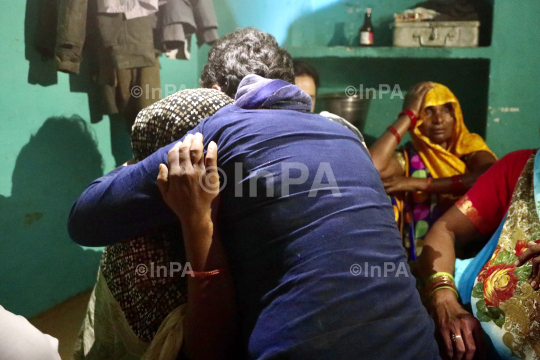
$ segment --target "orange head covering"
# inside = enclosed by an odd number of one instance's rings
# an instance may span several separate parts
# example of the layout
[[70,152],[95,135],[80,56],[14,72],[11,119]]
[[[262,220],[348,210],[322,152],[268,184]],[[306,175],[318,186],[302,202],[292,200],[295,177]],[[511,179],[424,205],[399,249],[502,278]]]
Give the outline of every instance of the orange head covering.
[[425,98],[424,109],[431,106],[437,106],[451,103],[453,107],[455,120],[453,135],[449,143],[448,149],[445,149],[439,145],[432,143],[429,138],[420,132],[419,127],[423,121],[420,113],[416,128],[411,133],[411,137],[415,148],[419,154],[434,178],[441,178],[464,174],[466,170],[466,165],[460,158],[464,156],[479,151],[486,151],[494,155],[480,136],[474,133],[470,133],[464,123],[462,112],[459,102],[455,96],[446,86],[432,82],[433,88],[428,91]]

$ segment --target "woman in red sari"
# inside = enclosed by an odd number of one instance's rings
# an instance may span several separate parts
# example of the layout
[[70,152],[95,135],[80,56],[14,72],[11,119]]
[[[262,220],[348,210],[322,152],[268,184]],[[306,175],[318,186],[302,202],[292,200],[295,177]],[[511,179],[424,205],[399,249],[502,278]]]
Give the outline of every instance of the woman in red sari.
[[[493,165],[459,201],[436,222],[426,237],[424,249],[418,263],[418,269],[425,281],[425,292],[426,304],[438,328],[438,334],[442,342],[442,353],[453,359],[471,359],[475,357],[493,359],[540,359],[540,240],[540,161],[536,150],[521,150],[509,154]],[[475,258],[465,264],[456,262],[454,246],[465,244],[484,235],[493,235],[492,238]],[[454,281],[453,272],[463,274]],[[483,331],[489,340],[486,344],[483,339]]]

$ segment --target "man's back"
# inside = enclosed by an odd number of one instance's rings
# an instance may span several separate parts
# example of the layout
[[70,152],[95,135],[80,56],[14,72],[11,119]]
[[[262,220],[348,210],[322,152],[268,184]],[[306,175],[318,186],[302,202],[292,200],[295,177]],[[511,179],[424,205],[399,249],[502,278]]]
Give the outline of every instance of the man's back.
[[435,358],[437,351],[433,338],[434,330],[430,319],[420,303],[395,223],[391,206],[367,151],[352,132],[317,115],[287,110],[244,110],[232,105],[221,109],[214,117],[203,122],[200,129],[207,141],[216,140],[219,149],[218,162],[228,181],[221,195],[220,226],[236,285],[242,320],[242,333],[251,358],[260,359],[288,358],[316,359],[399,358]]
[[[245,110],[230,104],[205,120],[191,132],[202,132],[206,144],[213,140],[218,144],[218,165],[224,172],[227,183],[221,193],[220,228],[235,282],[240,309],[242,341],[250,359],[438,359],[433,323],[421,303],[408,267],[389,201],[367,152],[354,134],[342,126],[317,115],[288,110]],[[136,165],[130,166],[95,182],[74,205],[70,227],[71,236],[99,237],[106,234],[111,238],[128,237],[175,218],[156,195],[155,182],[159,163],[167,161],[168,146]]]

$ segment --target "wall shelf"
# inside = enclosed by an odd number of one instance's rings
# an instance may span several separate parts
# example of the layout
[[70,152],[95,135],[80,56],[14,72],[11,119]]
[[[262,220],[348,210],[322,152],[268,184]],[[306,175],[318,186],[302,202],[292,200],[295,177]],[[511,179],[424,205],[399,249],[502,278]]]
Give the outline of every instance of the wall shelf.
[[413,48],[391,47],[373,47],[369,48],[363,47],[352,47],[340,46],[332,47],[318,46],[302,47],[295,46],[288,49],[293,58],[315,58],[328,57],[351,58],[428,58],[451,59],[491,59],[491,48],[487,47],[469,48]]

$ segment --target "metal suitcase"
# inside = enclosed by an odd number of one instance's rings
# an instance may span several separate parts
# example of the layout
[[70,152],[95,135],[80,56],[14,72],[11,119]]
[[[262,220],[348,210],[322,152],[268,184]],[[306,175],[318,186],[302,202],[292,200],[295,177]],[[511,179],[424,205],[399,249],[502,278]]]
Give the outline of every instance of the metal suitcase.
[[409,22],[395,22],[394,33],[394,46],[399,47],[477,47],[478,43],[480,22],[476,21],[458,21],[454,22],[436,21],[413,21]]

